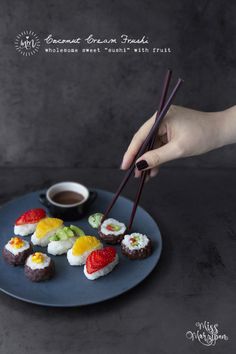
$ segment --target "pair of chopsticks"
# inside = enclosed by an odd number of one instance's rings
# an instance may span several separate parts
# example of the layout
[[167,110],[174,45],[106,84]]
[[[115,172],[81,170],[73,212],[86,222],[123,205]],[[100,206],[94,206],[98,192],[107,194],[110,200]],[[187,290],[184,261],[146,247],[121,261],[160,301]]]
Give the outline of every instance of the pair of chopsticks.
[[[180,87],[183,82],[183,80],[179,78],[167,101],[166,98],[170,82],[172,71],[168,69],[163,84],[161,97],[159,105],[154,124],[146,138],[135,157],[130,167],[127,171],[112,200],[105,212],[102,221],[104,221],[111,210],[122,191],[126,185],[129,179],[135,168],[135,161],[142,155],[147,151],[153,149],[155,142],[156,137],[160,124],[165,116],[173,101],[176,94]],[[144,185],[145,180],[150,171],[147,170],[142,173],[140,182],[138,190],[135,199],[131,215],[127,229],[129,230],[131,229],[136,212],[141,196]]]

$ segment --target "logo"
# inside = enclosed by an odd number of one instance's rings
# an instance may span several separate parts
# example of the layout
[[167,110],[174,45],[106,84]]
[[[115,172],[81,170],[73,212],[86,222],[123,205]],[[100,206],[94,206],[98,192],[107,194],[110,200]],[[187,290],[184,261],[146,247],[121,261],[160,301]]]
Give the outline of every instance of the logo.
[[40,41],[38,36],[35,32],[26,30],[16,36],[15,43],[15,47],[17,52],[25,56],[30,56],[35,54],[39,51],[40,45]]
[[205,321],[203,322],[196,322],[195,325],[198,329],[195,331],[187,331],[186,334],[186,338],[193,341],[195,340],[199,341],[202,345],[207,346],[215,346],[217,341],[220,340],[228,341],[229,337],[225,334],[220,334],[218,328],[218,324],[209,324],[209,322]]

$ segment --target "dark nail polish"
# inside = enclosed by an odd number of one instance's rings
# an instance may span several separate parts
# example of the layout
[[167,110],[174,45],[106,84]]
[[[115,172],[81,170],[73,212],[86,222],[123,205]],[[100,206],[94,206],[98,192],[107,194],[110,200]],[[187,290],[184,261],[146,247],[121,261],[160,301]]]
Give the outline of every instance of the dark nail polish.
[[136,163],[137,170],[138,169],[140,171],[147,168],[148,167],[148,163],[144,160],[142,160]]

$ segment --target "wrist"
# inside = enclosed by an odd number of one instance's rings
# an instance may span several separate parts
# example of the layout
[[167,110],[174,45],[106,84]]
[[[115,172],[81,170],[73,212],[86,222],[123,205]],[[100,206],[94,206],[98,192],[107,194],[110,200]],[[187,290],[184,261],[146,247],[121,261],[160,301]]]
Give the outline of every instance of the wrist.
[[232,106],[232,107],[221,112],[216,113],[218,125],[219,147],[230,144],[236,143],[236,106]]

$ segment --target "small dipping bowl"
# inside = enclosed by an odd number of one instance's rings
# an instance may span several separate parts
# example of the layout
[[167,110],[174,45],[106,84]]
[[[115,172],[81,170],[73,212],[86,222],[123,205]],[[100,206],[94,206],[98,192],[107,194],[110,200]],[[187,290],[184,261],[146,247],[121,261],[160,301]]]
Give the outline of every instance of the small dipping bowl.
[[[98,194],[94,191],[89,191],[89,189],[83,185],[79,183],[75,182],[62,182],[54,184],[47,189],[46,193],[40,193],[39,198],[40,202],[46,207],[51,215],[68,221],[81,219],[87,211],[89,207],[96,198]],[[67,203],[60,202],[54,200],[55,196],[64,192],[72,192],[76,195],[77,194],[81,195],[83,198],[77,202]]]

